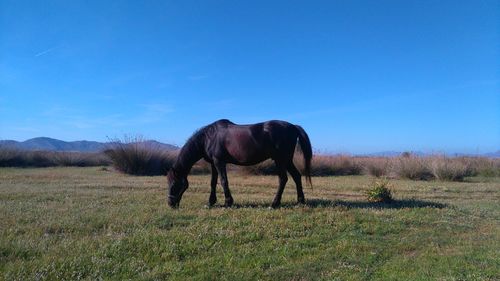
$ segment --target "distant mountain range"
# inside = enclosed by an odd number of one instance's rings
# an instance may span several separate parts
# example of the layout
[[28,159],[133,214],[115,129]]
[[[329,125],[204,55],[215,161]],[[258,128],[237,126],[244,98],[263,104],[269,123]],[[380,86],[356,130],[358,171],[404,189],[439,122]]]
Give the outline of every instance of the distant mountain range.
[[500,158],[500,151],[496,151],[496,152],[487,153],[483,154],[483,156],[491,158]]
[[[444,155],[448,156],[452,156],[456,157],[461,156],[476,156],[492,158],[500,158],[500,150],[495,152],[480,154],[476,154],[470,153],[472,154],[464,153],[447,153]],[[392,157],[401,156],[403,152],[393,151],[382,151],[382,152],[363,154],[362,154],[358,156],[377,157]],[[411,151],[410,153],[413,155],[420,156],[440,155],[443,153],[429,153],[418,151]]]
[[[0,140],[0,148],[9,148],[23,150],[63,151],[84,152],[99,152],[109,147],[113,142],[106,143],[93,141],[87,141],[85,140],[68,142],[56,139],[45,137],[37,137],[21,142],[10,140]],[[152,140],[143,141],[148,145],[165,150],[176,150],[180,148],[178,146],[163,143]],[[382,157],[393,157],[401,155],[402,152],[394,151],[383,151],[381,152],[365,154],[360,154],[357,156]],[[459,153],[453,154],[446,154],[450,156],[479,156],[493,158],[500,158],[500,151],[481,154],[463,154]],[[418,151],[410,152],[414,155],[421,156],[432,155],[432,153],[426,153]]]
[[[0,148],[7,148],[23,150],[33,150],[75,152],[99,152],[109,147],[113,143],[107,143],[92,141],[84,141],[86,140],[68,142],[56,139],[45,137],[37,137],[21,142],[10,140],[0,140]],[[143,141],[147,144],[164,150],[173,150],[180,149],[176,146],[162,143],[152,140]]]
[[[404,152],[394,151],[382,151],[380,152],[364,154],[363,154],[359,156],[378,157],[394,157],[399,156]],[[427,155],[426,153],[418,151],[412,151],[411,154],[414,155],[419,156],[423,156]]]

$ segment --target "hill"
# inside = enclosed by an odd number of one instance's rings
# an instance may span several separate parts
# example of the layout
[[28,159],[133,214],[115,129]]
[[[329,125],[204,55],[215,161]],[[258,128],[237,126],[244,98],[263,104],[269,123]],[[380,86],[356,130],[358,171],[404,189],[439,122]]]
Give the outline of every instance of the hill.
[[[107,143],[85,140],[68,142],[56,139],[45,137],[37,137],[21,142],[10,140],[0,140],[0,147],[24,150],[36,150],[51,151],[94,152],[102,151],[108,147],[111,143]],[[166,144],[152,140],[144,141],[149,145],[166,150],[175,150],[179,147],[170,144]]]

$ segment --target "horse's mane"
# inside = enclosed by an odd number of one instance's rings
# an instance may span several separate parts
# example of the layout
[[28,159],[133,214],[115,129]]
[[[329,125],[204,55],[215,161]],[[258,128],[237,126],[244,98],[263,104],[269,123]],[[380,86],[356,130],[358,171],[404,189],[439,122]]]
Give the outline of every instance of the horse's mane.
[[[199,159],[201,153],[203,153],[205,144],[207,139],[212,139],[214,138],[218,128],[226,126],[233,123],[226,119],[222,119],[210,124],[203,127],[197,130],[190,136],[181,150],[174,166],[175,167],[181,167],[185,168],[190,169],[193,164]],[[189,165],[189,168],[185,167]]]
[[222,119],[205,126],[200,128],[193,133],[188,139],[186,142],[186,145],[198,141],[213,137],[213,136],[216,132],[217,126],[226,126],[229,124],[233,124],[232,122],[227,119]]
[[215,134],[217,129],[217,125],[220,124],[220,121],[225,121],[224,119],[219,121],[215,122],[200,128],[193,133],[188,139],[183,147],[182,147],[180,155],[182,155],[183,160],[177,159],[182,161],[190,158],[196,155],[199,155],[199,151],[204,148],[203,147],[207,138],[212,138]]
[[205,137],[210,136],[215,132],[215,125],[216,124],[212,123],[197,130],[190,136],[186,142],[185,146],[199,141],[205,139]]

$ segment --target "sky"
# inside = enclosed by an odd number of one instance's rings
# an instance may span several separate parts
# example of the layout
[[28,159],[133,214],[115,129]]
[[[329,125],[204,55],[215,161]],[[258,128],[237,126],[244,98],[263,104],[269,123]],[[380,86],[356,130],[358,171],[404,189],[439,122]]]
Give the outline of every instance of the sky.
[[80,140],[105,141],[126,136],[139,136],[181,146],[196,129],[224,117],[242,125],[276,119],[301,125],[309,134],[314,149],[321,152],[358,154],[385,151],[414,151],[456,153],[483,153],[500,150],[500,5],[499,1],[398,1],[238,1],[121,1],[12,1],[0,0],[0,139],[22,140],[43,136],[69,141]]

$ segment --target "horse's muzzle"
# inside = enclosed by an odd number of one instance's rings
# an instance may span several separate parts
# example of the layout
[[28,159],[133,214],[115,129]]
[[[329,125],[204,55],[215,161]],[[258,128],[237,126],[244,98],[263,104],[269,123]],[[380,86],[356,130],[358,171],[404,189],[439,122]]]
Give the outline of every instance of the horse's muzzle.
[[167,202],[170,207],[176,209],[174,208],[178,208],[179,204],[179,202],[175,196],[169,195],[167,199]]

